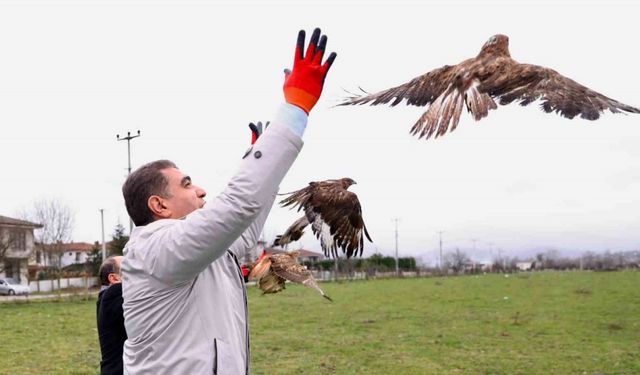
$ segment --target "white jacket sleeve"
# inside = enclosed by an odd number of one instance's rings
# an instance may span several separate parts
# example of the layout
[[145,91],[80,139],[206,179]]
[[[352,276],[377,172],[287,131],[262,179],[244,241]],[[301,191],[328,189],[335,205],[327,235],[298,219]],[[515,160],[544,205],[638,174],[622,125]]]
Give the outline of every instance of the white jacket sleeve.
[[[163,282],[172,284],[191,280],[212,262],[232,247],[236,250],[255,241],[259,235],[269,212],[279,185],[300,151],[303,143],[299,136],[293,132],[285,121],[291,121],[291,116],[283,121],[278,122],[276,117],[273,123],[258,140],[242,162],[239,170],[222,193],[203,207],[195,211],[182,220],[179,220],[156,231],[148,241],[150,259],[146,262],[152,275]],[[244,238],[239,237],[245,232]]]
[[239,260],[256,245],[272,207],[276,196],[274,193],[271,200],[262,210],[258,216],[248,228],[231,246],[229,250],[233,252]]

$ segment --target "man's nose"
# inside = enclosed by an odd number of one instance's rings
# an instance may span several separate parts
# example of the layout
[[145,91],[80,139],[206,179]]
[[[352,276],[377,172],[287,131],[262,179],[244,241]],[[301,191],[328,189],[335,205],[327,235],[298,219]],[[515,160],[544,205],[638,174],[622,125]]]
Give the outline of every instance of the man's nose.
[[206,195],[206,191],[203,189],[198,187],[197,192],[197,196],[200,198],[204,198]]

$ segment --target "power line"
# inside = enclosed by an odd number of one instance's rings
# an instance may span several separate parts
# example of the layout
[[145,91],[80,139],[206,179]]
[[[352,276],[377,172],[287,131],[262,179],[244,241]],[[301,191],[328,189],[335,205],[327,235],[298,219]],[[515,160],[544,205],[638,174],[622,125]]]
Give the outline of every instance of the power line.
[[399,218],[394,218],[393,220],[395,223],[395,260],[396,276],[398,277],[400,276],[399,269],[398,245],[398,224]]
[[106,246],[105,241],[104,222],[104,209],[100,209],[101,216],[102,232],[102,259],[103,261],[106,260]]
[[442,245],[442,233],[444,233],[444,231],[440,231],[436,232],[439,234],[439,251],[440,255],[439,260],[439,267],[441,270],[442,272],[443,268],[443,264]]

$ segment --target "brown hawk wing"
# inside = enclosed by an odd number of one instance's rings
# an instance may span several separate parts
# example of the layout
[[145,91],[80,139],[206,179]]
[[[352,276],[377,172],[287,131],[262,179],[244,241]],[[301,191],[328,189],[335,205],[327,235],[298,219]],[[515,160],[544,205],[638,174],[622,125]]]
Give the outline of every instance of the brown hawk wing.
[[608,110],[615,114],[623,111],[633,113],[640,113],[640,109],[618,102],[584,86],[567,77],[549,68],[530,64],[513,64],[508,70],[495,72],[498,73],[485,79],[479,87],[479,90],[499,99],[502,106],[517,100],[521,105],[525,106],[537,100],[542,100],[541,107],[546,113],[555,112],[570,119],[578,115],[583,119],[592,120],[598,119],[602,113]]
[[252,268],[248,276],[248,280],[253,280],[262,278],[268,272],[271,267],[272,260],[270,256],[263,256]]
[[373,105],[391,102],[392,107],[407,98],[407,104],[419,106],[429,106],[426,110],[412,127],[410,133],[427,139],[443,135],[449,130],[453,131],[457,127],[464,106],[478,121],[488,115],[489,110],[496,109],[496,104],[489,95],[478,91],[480,80],[474,76],[482,70],[495,69],[511,59],[501,59],[498,64],[482,67],[481,60],[472,58],[453,66],[447,65],[431,71],[404,84],[372,95],[351,98],[339,105],[364,104],[369,103]]
[[407,105],[424,106],[431,103],[443,93],[454,80],[456,73],[456,66],[446,65],[440,68],[436,69],[417,77],[406,83],[377,93],[363,96],[354,96],[339,105],[360,105],[368,103],[372,105],[385,104],[391,102],[391,107],[401,103],[403,99],[407,99]]
[[262,290],[264,294],[277,293],[285,288],[285,280],[277,275],[273,271],[273,265],[272,256],[264,256],[252,269],[248,277],[251,280],[257,279],[257,286]]
[[372,241],[362,218],[362,209],[356,194],[337,185],[329,189],[321,189],[314,194],[305,207],[305,213],[311,224],[313,232],[319,240],[326,256],[338,257],[337,249],[341,248],[348,258],[355,254],[362,255],[364,244],[363,233],[370,242]]
[[263,294],[277,293],[285,289],[285,279],[279,276],[274,272],[270,269],[265,275],[258,280],[257,284],[259,288],[263,291]]
[[304,233],[304,228],[310,223],[305,215],[300,218],[293,223],[282,235],[278,235],[275,240],[272,246],[284,246],[291,242],[296,241],[300,239]]
[[291,253],[279,254],[273,255],[272,269],[275,274],[280,277],[287,280],[305,285],[316,290],[325,298],[332,301],[318,285],[311,272],[304,266],[298,263],[297,260],[298,252],[293,252]]
[[319,239],[325,255],[337,257],[337,248],[341,248],[348,258],[352,257],[357,251],[361,255],[364,247],[363,234],[370,242],[371,240],[362,218],[362,211],[357,195],[345,189],[342,185],[341,180],[329,180],[320,182],[312,182],[305,188],[292,192],[290,196],[279,202],[284,206],[298,207],[298,210],[303,209],[315,236]]

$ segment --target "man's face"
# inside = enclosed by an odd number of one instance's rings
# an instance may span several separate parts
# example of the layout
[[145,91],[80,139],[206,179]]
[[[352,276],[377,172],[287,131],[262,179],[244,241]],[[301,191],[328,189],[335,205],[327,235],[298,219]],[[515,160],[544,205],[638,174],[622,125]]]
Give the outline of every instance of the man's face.
[[165,218],[179,219],[204,206],[205,202],[203,198],[206,196],[206,191],[198,186],[192,184],[190,177],[186,175],[176,168],[169,168],[161,171],[165,177],[168,183],[168,197],[162,197],[162,204],[167,210]]

